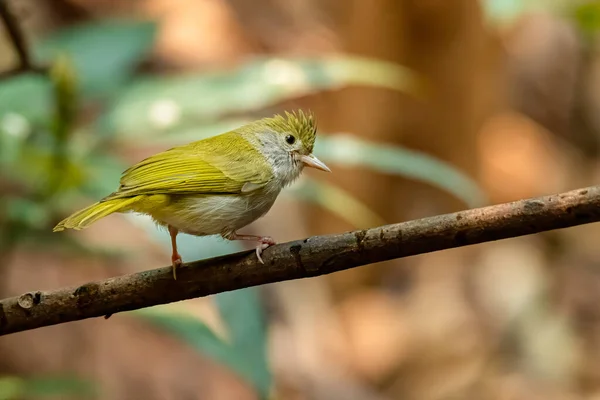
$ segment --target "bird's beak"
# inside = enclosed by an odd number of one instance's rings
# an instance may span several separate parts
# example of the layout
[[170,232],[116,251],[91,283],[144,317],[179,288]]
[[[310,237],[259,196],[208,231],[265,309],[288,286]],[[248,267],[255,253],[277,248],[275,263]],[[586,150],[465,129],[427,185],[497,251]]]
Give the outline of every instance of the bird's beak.
[[304,155],[300,156],[300,161],[302,161],[306,166],[314,168],[328,172],[331,172],[330,168],[325,164],[313,155],[311,154],[309,155]]

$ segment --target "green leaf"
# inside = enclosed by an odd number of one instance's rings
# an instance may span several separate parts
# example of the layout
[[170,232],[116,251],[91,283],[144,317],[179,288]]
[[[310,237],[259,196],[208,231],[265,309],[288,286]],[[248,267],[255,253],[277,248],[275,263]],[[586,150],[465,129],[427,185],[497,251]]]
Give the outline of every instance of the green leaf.
[[84,95],[104,96],[121,87],[128,79],[137,65],[152,47],[156,32],[156,24],[151,22],[115,20],[109,21],[103,20],[64,29],[38,44],[36,53],[40,61],[48,63],[60,53],[67,53],[71,58],[78,72],[79,82]]
[[316,156],[325,161],[341,165],[364,167],[387,174],[395,174],[427,183],[440,188],[452,194],[463,201],[470,207],[476,207],[481,206],[487,202],[486,196],[474,181],[447,163],[422,153],[400,147],[375,143],[363,140],[355,136],[347,134],[325,135],[321,134],[314,151]]
[[355,227],[359,229],[364,229],[385,224],[385,220],[366,205],[351,194],[343,189],[332,184],[320,182],[312,179],[305,179],[297,184],[290,190],[284,193],[294,198],[318,205]]
[[247,377],[256,387],[261,395],[266,398],[272,385],[272,380],[267,355],[267,327],[257,287],[244,289],[221,293],[215,296],[215,300],[223,320],[226,324],[233,347],[237,353],[244,357],[253,367],[247,371]]
[[[155,135],[151,136],[153,132],[149,132],[144,138],[147,144],[156,145],[164,145],[164,148],[185,144],[227,132],[252,121],[251,119],[234,118],[236,119],[224,119],[216,122],[200,124],[195,124],[191,126],[180,127],[169,132],[159,133],[155,132]],[[127,146],[132,144],[137,146],[137,140],[142,138],[140,137],[123,135],[114,138],[117,143]]]
[[221,339],[201,320],[192,316],[171,311],[167,311],[160,307],[154,307],[135,311],[133,313],[141,317],[156,326],[178,337],[202,353],[227,366],[237,373],[241,377],[246,380],[254,386],[260,394],[262,398],[267,398],[267,393],[263,387],[259,386],[260,382],[256,381],[256,368],[255,361],[247,358],[245,354],[239,352],[237,348]]
[[419,95],[423,89],[417,77],[409,70],[399,65],[378,60],[343,55],[318,58],[259,58],[229,71],[165,78],[148,78],[131,86],[123,92],[102,125],[108,130],[122,134],[147,136],[157,132],[167,131],[191,124],[213,123],[226,114],[254,111],[276,104],[284,100],[294,98],[323,90],[337,89],[350,85],[366,85],[404,91]]
[[[9,79],[0,81],[0,128],[5,131],[12,133],[25,131],[28,135],[34,126],[40,126],[47,127],[51,118],[53,99],[53,94],[51,81],[47,77],[37,74],[24,74]],[[16,117],[21,117],[21,120],[17,120]]]

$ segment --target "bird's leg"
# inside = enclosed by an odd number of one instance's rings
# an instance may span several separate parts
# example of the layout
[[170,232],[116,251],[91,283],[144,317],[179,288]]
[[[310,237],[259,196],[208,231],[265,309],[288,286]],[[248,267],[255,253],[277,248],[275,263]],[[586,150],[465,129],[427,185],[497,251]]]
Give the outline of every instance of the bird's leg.
[[182,264],[182,259],[180,255],[177,250],[176,237],[178,233],[178,229],[175,228],[169,224],[168,229],[171,238],[172,252],[172,270],[174,279],[176,280],[176,268]]
[[263,250],[272,245],[274,245],[277,243],[271,237],[267,236],[262,236],[239,234],[235,232],[223,236],[229,240],[244,240],[260,242],[256,248],[256,254],[259,261],[263,264],[265,263],[262,259],[261,254]]

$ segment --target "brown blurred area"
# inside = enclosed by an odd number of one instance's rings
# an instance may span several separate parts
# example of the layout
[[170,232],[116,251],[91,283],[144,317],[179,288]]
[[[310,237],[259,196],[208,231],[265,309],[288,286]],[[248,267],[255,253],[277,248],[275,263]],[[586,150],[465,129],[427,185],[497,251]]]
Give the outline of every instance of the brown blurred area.
[[[151,17],[160,20],[159,40],[145,69],[172,74],[235,65],[254,55],[314,55],[344,52],[381,58],[412,68],[427,78],[433,91],[425,100],[382,89],[355,87],[309,96],[282,106],[311,108],[319,118],[319,126],[327,132],[350,132],[378,142],[402,145],[443,159],[475,178],[494,203],[559,192],[594,184],[600,175],[598,148],[600,93],[600,59],[586,44],[571,22],[546,12],[528,15],[501,30],[487,24],[478,0],[138,0],[20,0],[15,2],[27,32],[35,36],[78,21],[119,16]],[[269,322],[269,355],[275,376],[274,399],[436,400],[453,399],[600,399],[600,228],[597,224],[367,266],[325,277],[277,284],[263,288],[276,311]],[[254,399],[254,391],[226,368],[188,348],[186,344],[121,314],[106,321],[99,319],[62,325],[0,338],[0,374],[39,374],[73,370],[100,382],[108,399]],[[138,249],[136,259],[109,263],[77,259],[51,252],[34,254],[17,248],[0,291],[2,298],[39,287],[47,289],[137,270],[166,257],[124,220],[113,217],[80,234],[93,242]],[[436,188],[399,177],[333,166],[334,173],[322,179],[335,181],[391,223],[463,209],[465,204]],[[282,241],[353,229],[343,221],[315,207],[279,201],[269,215],[252,226]],[[209,298],[177,305],[210,320],[217,320]],[[1,68],[9,65],[10,46],[0,37]],[[276,224],[281,215],[294,215],[286,226]]]

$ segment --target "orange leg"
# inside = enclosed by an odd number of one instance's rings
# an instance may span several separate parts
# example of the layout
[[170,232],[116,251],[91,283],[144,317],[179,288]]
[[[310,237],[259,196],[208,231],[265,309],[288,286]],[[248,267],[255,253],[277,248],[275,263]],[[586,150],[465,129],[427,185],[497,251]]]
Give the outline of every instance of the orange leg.
[[182,264],[182,259],[180,255],[177,250],[176,237],[178,233],[178,229],[175,228],[169,225],[168,230],[171,238],[172,252],[172,266],[173,276],[176,281],[176,268]]
[[275,245],[276,243],[271,237],[267,236],[260,236],[240,234],[234,232],[225,236],[225,238],[229,240],[244,240],[260,242],[256,248],[256,254],[259,261],[263,264],[265,263],[262,259],[261,254],[263,250],[272,245]]

